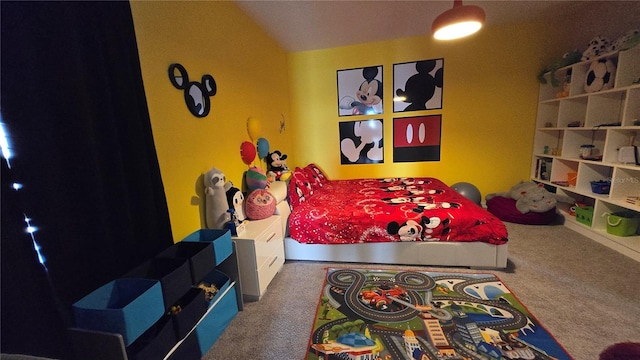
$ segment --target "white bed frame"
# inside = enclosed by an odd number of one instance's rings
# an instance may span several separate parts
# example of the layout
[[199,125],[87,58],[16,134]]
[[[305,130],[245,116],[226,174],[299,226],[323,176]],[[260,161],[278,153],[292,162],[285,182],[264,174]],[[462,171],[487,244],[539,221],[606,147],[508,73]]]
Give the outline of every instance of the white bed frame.
[[[481,242],[401,242],[379,243],[339,244],[303,244],[287,236],[284,240],[285,260],[298,260],[361,263],[370,263],[408,265],[441,266],[469,267],[474,268],[507,268],[508,244],[497,245]],[[287,201],[281,201],[277,207],[281,218],[284,234],[288,234],[287,220],[290,213]]]
[[402,242],[380,243],[344,244],[306,244],[300,243],[289,237],[285,237],[285,259],[290,260],[303,260],[369,263],[438,266],[448,266],[482,268],[507,268],[507,244],[501,245],[496,245],[480,242]]

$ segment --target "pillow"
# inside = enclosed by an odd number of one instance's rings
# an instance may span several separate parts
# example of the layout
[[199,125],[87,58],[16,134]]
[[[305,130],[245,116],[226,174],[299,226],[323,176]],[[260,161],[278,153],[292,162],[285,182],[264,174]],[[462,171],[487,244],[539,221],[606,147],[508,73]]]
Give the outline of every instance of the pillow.
[[328,179],[325,173],[314,163],[310,163],[305,167],[307,168],[314,172],[322,184],[327,183]]
[[287,198],[287,183],[284,181],[275,181],[273,182],[272,182],[268,185],[267,190],[273,195],[275,199],[277,204],[281,202]]
[[319,189],[323,186],[323,183],[317,173],[311,168],[307,166],[303,169],[302,170],[311,187],[312,191],[315,191]]
[[549,224],[555,220],[556,215],[556,211],[555,207],[545,212],[530,212],[523,214],[516,207],[516,200],[501,196],[496,196],[486,201],[488,211],[496,216],[500,220],[513,223],[533,225],[544,225]]
[[247,217],[252,220],[256,220],[265,219],[275,214],[276,204],[275,198],[269,191],[262,189],[256,189],[249,194],[245,202],[245,212]]
[[248,188],[251,191],[258,189],[265,189],[268,183],[266,175],[261,168],[255,166],[251,166],[247,171],[245,177],[245,181]]
[[292,173],[289,185],[288,193],[290,202],[292,207],[295,207],[301,203],[307,198],[313,194],[313,192],[309,182],[303,170],[297,167]]

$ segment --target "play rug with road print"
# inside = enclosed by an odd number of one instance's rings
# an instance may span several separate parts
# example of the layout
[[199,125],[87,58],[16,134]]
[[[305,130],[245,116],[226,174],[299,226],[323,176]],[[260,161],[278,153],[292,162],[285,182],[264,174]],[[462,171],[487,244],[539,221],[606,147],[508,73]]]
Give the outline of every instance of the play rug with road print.
[[319,302],[308,348],[307,359],[356,359],[360,360],[451,359],[573,359],[504,284],[497,276],[487,273],[461,273],[329,268]]

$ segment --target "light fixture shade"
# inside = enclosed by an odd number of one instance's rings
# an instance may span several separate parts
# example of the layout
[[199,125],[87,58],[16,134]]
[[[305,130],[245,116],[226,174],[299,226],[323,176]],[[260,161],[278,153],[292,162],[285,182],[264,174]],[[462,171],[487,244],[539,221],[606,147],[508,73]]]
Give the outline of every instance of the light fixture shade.
[[484,23],[485,17],[485,13],[483,9],[477,6],[471,5],[462,5],[462,0],[454,0],[454,4],[453,8],[446,11],[439,15],[432,23],[432,31],[436,40],[449,40],[464,37],[472,34],[478,31]]

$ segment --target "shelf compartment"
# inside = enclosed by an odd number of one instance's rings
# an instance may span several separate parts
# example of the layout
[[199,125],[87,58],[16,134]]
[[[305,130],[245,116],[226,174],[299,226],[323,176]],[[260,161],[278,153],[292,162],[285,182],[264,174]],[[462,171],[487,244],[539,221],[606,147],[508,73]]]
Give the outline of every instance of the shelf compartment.
[[[626,204],[626,196],[640,196],[640,166],[637,170],[622,168],[616,168],[613,174],[612,181],[612,186],[610,198],[611,200],[622,204]],[[627,207],[631,209],[635,209],[634,205],[628,204]]]
[[583,145],[593,145],[597,151],[593,156],[602,155],[603,150],[605,145],[606,135],[607,134],[606,130],[602,130],[579,128],[581,129],[567,130],[565,135],[562,147],[563,151],[563,157],[573,159],[580,160],[580,147]]
[[635,87],[628,90],[627,100],[624,112],[623,126],[640,126],[640,124],[635,124],[636,121],[640,120],[640,84],[636,87]]
[[566,99],[561,99],[558,112],[558,127],[568,127],[570,123],[578,121],[584,125],[585,120],[586,116],[587,108],[588,97],[585,96],[581,97]]
[[612,176],[612,167],[606,166],[582,162],[579,164],[578,174],[579,172],[576,188],[578,192],[598,198],[608,198],[608,195],[597,194],[592,192],[591,181],[606,180],[610,180]]
[[622,123],[622,115],[625,103],[627,91],[614,90],[613,91],[607,91],[600,93],[595,93],[590,96],[588,103],[585,123],[585,127],[589,127],[600,126],[605,124]]
[[602,201],[597,203],[594,213],[594,222],[592,226],[595,230],[600,231],[610,236],[607,237],[614,239],[623,238],[620,236],[612,235],[607,232],[607,222],[608,214],[617,214],[621,213],[630,214],[635,214],[635,217],[640,217],[640,212],[630,210],[626,208],[607,201]]
[[558,101],[547,101],[549,102],[541,103],[539,106],[536,123],[538,128],[547,127],[558,127],[558,118],[560,102]]
[[603,159],[604,163],[619,164],[618,157],[618,151],[623,146],[629,146],[631,137],[635,134],[635,139],[633,145],[640,146],[640,129],[623,129],[612,129],[608,131],[604,152],[605,155]]
[[532,178],[538,181],[549,181],[552,169],[553,158],[547,157],[536,157],[536,158],[533,164],[532,171]]
[[563,131],[556,129],[541,129],[538,130],[534,145],[534,153],[538,154],[551,155],[557,155],[562,153]]
[[638,60],[640,57],[640,46],[636,46],[628,50],[619,52],[619,56],[615,84],[616,88],[624,87],[632,85],[640,79],[640,63]]
[[550,181],[553,183],[560,183],[563,187],[562,182],[566,182],[569,181],[570,174],[577,174],[578,170],[579,162],[575,161],[560,159],[554,159],[552,167]]

